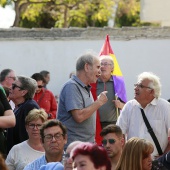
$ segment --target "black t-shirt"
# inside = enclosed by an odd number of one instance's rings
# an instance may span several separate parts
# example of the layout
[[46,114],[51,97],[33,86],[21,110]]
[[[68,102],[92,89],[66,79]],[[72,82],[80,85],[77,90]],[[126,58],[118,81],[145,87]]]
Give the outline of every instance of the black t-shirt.
[[11,107],[7,99],[7,98],[1,88],[0,91],[0,116],[3,116],[5,111],[7,110],[11,110]]
[[[1,88],[0,89],[0,116],[4,116],[4,112],[7,110],[11,110],[11,107],[6,97],[6,96]],[[0,152],[4,154],[5,157],[6,151],[6,139],[3,132],[3,129],[0,128]]]

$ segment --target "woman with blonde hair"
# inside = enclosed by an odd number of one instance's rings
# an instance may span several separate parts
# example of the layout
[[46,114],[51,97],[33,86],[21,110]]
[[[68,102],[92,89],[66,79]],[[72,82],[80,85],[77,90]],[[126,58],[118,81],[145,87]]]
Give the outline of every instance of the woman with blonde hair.
[[32,109],[28,114],[25,119],[25,126],[29,137],[28,140],[25,141],[16,145],[14,145],[7,156],[6,161],[7,167],[8,165],[9,170],[23,170],[24,168],[27,164],[44,155],[44,149],[40,141],[40,129],[42,125],[47,119],[48,116],[46,112],[42,109]]
[[125,145],[121,156],[117,165],[116,170],[151,170],[152,168],[152,159],[151,155],[154,149],[153,145],[148,141],[144,139],[136,138],[138,137],[132,137],[134,138],[130,138]]

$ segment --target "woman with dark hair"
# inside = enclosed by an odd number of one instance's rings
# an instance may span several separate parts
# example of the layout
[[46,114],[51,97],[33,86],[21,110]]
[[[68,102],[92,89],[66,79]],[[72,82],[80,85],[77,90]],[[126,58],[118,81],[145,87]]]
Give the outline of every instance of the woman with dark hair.
[[76,169],[77,170],[111,170],[111,164],[106,151],[103,147],[99,146],[96,144],[89,143],[85,142],[86,143],[81,143],[76,146],[71,152],[71,156],[73,160],[74,169],[75,167]]
[[48,115],[48,119],[55,119],[56,117],[57,107],[57,103],[55,98],[52,92],[49,90],[45,88],[44,87],[44,77],[39,73],[35,73],[30,77],[33,78],[35,80],[36,80],[38,86],[37,86],[35,94],[33,99],[37,102],[39,106],[45,110]]

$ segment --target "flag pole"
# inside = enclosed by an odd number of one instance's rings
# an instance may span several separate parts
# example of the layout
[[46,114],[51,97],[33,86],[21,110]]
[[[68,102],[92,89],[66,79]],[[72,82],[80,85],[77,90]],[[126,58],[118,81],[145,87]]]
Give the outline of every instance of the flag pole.
[[[120,108],[116,107],[116,110],[117,120],[119,116],[119,109]],[[118,97],[116,93],[115,96],[115,100],[118,100]]]

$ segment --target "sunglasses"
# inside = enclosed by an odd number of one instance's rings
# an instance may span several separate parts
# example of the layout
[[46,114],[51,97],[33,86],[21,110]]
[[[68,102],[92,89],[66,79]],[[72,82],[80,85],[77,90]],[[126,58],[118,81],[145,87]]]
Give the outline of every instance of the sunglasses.
[[25,89],[15,84],[12,84],[12,90],[16,89],[14,88],[18,88],[22,90],[23,90]]
[[45,86],[39,85],[38,84],[38,88],[43,88]]
[[107,139],[109,140],[104,139],[103,141],[102,139],[102,143],[104,146],[108,144],[106,143],[109,142],[109,144],[113,144],[117,141],[114,139]]

